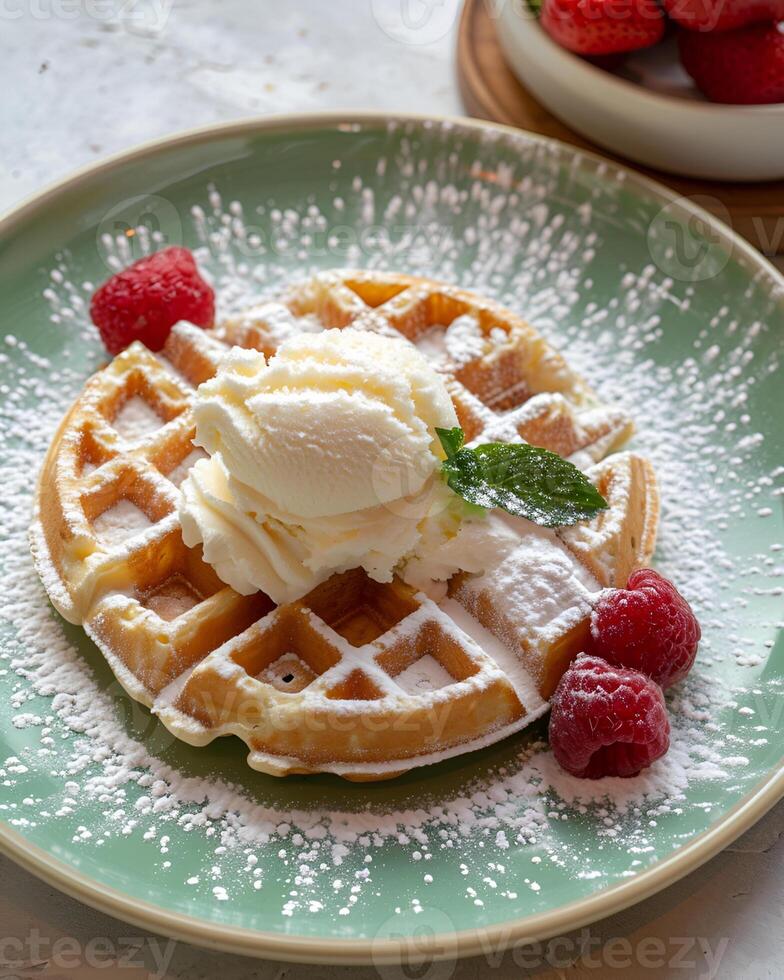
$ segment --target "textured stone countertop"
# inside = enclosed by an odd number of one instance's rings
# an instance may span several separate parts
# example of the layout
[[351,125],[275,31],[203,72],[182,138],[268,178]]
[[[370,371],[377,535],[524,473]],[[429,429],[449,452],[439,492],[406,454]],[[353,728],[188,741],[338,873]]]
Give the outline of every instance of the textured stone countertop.
[[[191,127],[253,114],[340,108],[368,108],[453,114],[462,113],[454,72],[454,34],[459,0],[194,0],[0,0],[0,80],[3,96],[0,117],[0,211],[73,169],[150,138]],[[784,804],[778,806],[741,840],[693,874],[653,898],[589,928],[587,958],[571,966],[518,950],[503,957],[440,964],[420,971],[384,970],[383,977],[471,978],[566,977],[712,977],[751,980],[784,977]],[[287,980],[378,976],[375,970],[283,965],[201,950],[183,943],[171,944],[81,905],[0,858],[0,977],[147,977]],[[9,974],[3,967],[15,940],[29,941],[32,935],[48,941],[70,936],[80,953],[73,968],[48,967]],[[90,966],[84,953],[90,940],[118,940],[138,935],[140,968],[106,970]],[[645,940],[663,941],[667,967],[645,966]],[[631,949],[633,968],[612,967],[614,947],[622,960]],[[156,967],[156,954],[167,964],[163,975]]]

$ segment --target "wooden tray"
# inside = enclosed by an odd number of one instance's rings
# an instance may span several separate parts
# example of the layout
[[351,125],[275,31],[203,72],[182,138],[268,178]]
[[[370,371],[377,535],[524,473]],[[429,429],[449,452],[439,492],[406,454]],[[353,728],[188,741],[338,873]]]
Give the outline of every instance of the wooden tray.
[[732,183],[684,178],[644,168],[590,143],[561,122],[531,96],[506,64],[496,37],[495,23],[483,0],[466,0],[459,25],[457,56],[458,79],[464,104],[471,115],[518,127],[585,148],[632,167],[670,187],[681,195],[697,198],[699,204],[726,220],[728,212],[733,228],[768,256],[784,253],[784,181],[756,183]]

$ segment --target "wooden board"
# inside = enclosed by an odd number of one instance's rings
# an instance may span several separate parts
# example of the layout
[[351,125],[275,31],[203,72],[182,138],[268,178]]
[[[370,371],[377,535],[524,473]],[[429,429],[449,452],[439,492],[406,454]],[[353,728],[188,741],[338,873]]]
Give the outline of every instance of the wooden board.
[[697,198],[699,204],[726,219],[728,211],[734,229],[767,255],[784,254],[784,181],[757,183],[731,183],[683,178],[644,168],[590,143],[561,122],[531,96],[517,79],[504,60],[496,35],[495,24],[483,0],[466,0],[459,27],[457,55],[458,80],[464,104],[471,115],[521,128],[585,148],[636,169],[670,187],[681,195]]

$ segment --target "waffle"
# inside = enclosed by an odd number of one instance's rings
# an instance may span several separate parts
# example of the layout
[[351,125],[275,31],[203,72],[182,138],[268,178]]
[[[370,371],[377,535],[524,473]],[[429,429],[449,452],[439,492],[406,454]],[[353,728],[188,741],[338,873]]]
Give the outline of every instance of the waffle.
[[[603,587],[623,585],[630,570],[650,560],[659,510],[654,477],[648,462],[633,453],[613,453],[630,435],[633,427],[623,412],[601,406],[587,385],[528,324],[494,302],[428,280],[391,274],[327,272],[207,332],[180,322],[158,356],[136,342],[90,379],[53,439],[40,476],[31,536],[34,559],[53,604],[67,620],[84,626],[131,697],[150,707],[173,734],[196,746],[231,733],[247,742],[250,767],[277,775],[330,771],[355,780],[376,780],[496,741],[524,726],[543,709],[565,667],[584,644],[591,609]],[[242,597],[222,582],[197,549],[184,546],[178,516],[179,484],[196,458],[192,404],[196,386],[213,375],[228,344],[251,347],[272,355],[281,342],[298,331],[348,326],[404,336],[419,346],[443,375],[468,441],[525,441],[554,450],[583,467],[610,503],[593,521],[552,533],[506,515],[489,515],[514,531],[506,557],[482,576],[457,575],[440,594],[426,595],[398,580],[378,584],[360,568],[334,576],[298,601],[277,606],[263,593]]]

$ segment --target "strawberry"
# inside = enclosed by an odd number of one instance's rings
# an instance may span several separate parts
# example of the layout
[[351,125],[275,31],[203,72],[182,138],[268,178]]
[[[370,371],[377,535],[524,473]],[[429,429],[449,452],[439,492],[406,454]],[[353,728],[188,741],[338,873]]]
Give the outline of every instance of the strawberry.
[[763,24],[719,33],[704,33],[685,31],[679,32],[679,46],[681,62],[700,90],[712,101],[735,104],[763,104],[784,102],[784,34],[780,26],[772,24]]
[[665,17],[655,0],[543,0],[540,17],[541,25],[553,39],[562,46],[578,54],[592,56],[626,52],[650,46],[662,39],[665,27]]
[[691,30],[706,32],[721,32],[738,28],[760,22],[775,22],[784,19],[784,0],[661,0],[663,6],[668,15],[680,25]]

